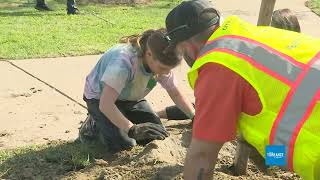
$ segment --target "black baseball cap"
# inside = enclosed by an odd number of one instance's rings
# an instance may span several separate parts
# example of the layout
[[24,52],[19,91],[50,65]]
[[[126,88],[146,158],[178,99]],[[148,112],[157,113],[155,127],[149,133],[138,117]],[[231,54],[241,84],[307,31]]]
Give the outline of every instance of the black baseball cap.
[[186,40],[199,33],[205,30],[211,26],[219,23],[220,18],[219,14],[215,8],[213,7],[212,3],[206,0],[192,0],[190,1],[184,1],[168,13],[166,20],[166,27],[167,31],[166,38],[171,44],[176,44],[179,42]]

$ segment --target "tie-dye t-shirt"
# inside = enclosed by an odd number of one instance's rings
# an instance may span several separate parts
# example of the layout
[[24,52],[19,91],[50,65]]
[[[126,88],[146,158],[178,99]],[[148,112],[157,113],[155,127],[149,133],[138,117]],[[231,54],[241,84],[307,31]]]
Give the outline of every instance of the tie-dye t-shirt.
[[175,88],[177,83],[174,73],[172,71],[167,75],[163,75],[156,77],[151,73],[147,73],[142,63],[142,59],[137,57],[137,51],[132,45],[128,44],[118,44],[107,51],[100,59],[94,68],[86,78],[84,94],[87,99],[100,99],[101,94],[105,83],[119,93],[118,100],[122,100],[135,101],[139,100],[143,98],[155,87],[158,81],[166,90],[169,90]]

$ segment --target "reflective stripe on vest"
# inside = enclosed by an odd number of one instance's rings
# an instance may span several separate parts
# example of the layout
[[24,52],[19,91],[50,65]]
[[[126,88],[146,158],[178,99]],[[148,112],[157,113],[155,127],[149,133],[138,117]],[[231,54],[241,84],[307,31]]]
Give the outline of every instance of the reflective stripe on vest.
[[289,149],[287,149],[288,159],[288,169],[291,170],[293,169],[293,160],[294,144],[297,137],[303,124],[307,120],[310,115],[315,104],[318,99],[318,95],[320,92],[320,53],[318,53],[309,63],[307,68],[300,74],[296,82],[294,83],[289,92],[273,125],[270,136],[270,144],[284,144],[289,146]]
[[239,36],[227,35],[208,42],[207,43],[200,53],[199,59],[211,52],[217,51],[222,52],[226,52],[247,61],[248,62],[260,70],[287,84],[290,88],[290,90],[272,127],[270,135],[270,144],[282,145],[286,145],[286,152],[289,170],[293,170],[293,154],[295,141],[303,125],[310,115],[316,103],[320,98],[320,52],[307,64],[303,64],[284,54],[268,46],[254,40]]

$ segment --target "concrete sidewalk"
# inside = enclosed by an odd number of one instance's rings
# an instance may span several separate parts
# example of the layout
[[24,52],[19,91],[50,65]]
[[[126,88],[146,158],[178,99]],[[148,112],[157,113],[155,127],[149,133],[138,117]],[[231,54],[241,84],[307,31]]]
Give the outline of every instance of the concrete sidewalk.
[[[276,0],[275,9],[290,8],[297,16],[303,33],[319,38],[320,38],[320,17],[314,13],[308,8],[304,5],[307,0]],[[222,14],[225,17],[232,15],[236,15],[254,24],[257,24],[259,13],[261,0],[242,0],[244,1],[236,0],[212,0],[213,3]]]
[[[2,86],[0,86],[0,124],[0,148],[14,147],[29,144],[46,142],[48,140],[65,139],[63,140],[73,139],[76,137],[80,121],[86,117],[86,109],[78,105],[77,103],[85,105],[82,98],[85,77],[90,71],[99,59],[100,55],[92,55],[94,56],[70,57],[39,59],[10,61],[20,68],[33,75],[33,77],[6,62],[0,62],[0,70],[1,74],[0,79]],[[243,1],[237,0],[214,0],[214,3],[221,12],[224,17],[231,15],[237,15],[252,23],[256,24],[258,17],[261,0],[247,0]],[[303,33],[311,35],[320,38],[320,18],[304,6],[304,0],[277,0],[275,9],[284,8],[289,8],[295,12],[299,18]],[[168,105],[173,104],[168,96],[160,86],[158,86],[147,98],[153,106],[155,110],[161,109]],[[179,82],[179,86],[188,97],[193,100],[193,93],[189,87],[186,79],[186,75],[188,68],[184,63],[175,69]],[[37,78],[47,83],[65,94],[76,101],[76,103],[69,99],[65,96],[36,79]]]
[[85,118],[86,113],[85,109],[74,103],[62,96],[54,90],[43,84],[14,67],[7,62],[0,61],[0,73],[1,71],[0,81],[2,84],[0,87],[0,125],[0,149],[41,143],[45,143],[51,140],[71,140],[76,138],[78,133],[79,122]]
[[[86,75],[90,73],[91,70],[99,59],[101,55],[94,55],[92,56],[69,57],[57,58],[35,59],[12,61],[11,62],[40,79],[42,80],[66,94],[79,103],[85,106],[85,103],[82,99],[85,80]],[[184,61],[181,65],[174,69],[179,82],[178,81],[178,86],[185,91],[186,94],[193,100],[193,94],[187,82],[186,75],[188,68]],[[148,95],[147,99],[153,104],[158,104],[154,109],[158,110],[167,105],[173,104],[169,102],[167,103],[160,99],[164,98],[165,100],[168,96],[165,91],[161,86],[156,86],[156,88]]]
[[[0,60],[0,72],[2,72],[2,76],[0,76],[0,81],[4,84],[0,88],[0,102],[2,105],[0,108],[0,122],[3,126],[0,126],[0,149],[5,148],[9,148],[31,144],[45,143],[54,140],[74,140],[77,136],[80,122],[85,120],[86,114],[85,103],[82,99],[84,85],[86,76],[96,63],[101,55],[91,56],[58,58],[36,59],[22,60],[5,62]],[[159,85],[146,97],[149,102],[156,111],[173,104],[163,88]],[[190,99],[193,100],[193,93],[188,86],[185,74],[188,66],[184,63],[175,69],[179,82],[179,86]]]

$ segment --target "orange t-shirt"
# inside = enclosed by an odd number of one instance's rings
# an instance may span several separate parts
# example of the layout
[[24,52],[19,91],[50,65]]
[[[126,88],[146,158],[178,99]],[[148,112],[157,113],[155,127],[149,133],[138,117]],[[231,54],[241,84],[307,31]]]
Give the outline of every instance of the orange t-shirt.
[[195,103],[196,115],[193,124],[193,137],[200,140],[218,142],[226,142],[235,139],[237,123],[241,112],[244,112],[250,115],[258,114],[262,109],[262,105],[257,93],[253,87],[244,79],[241,76],[230,69],[222,65],[214,63],[207,63],[199,69],[199,74],[195,85],[195,89],[194,93],[195,97]]

